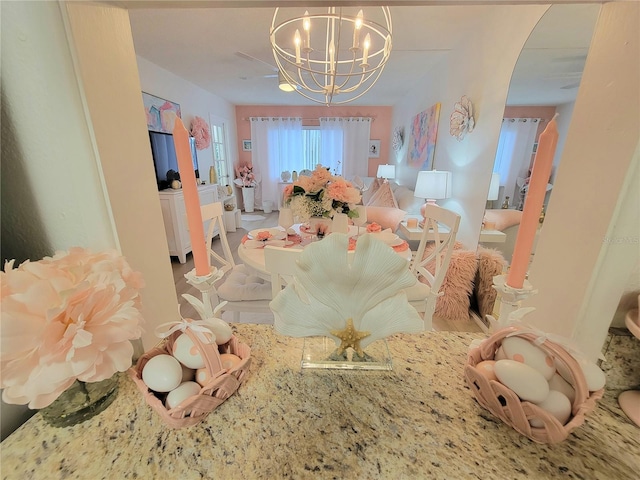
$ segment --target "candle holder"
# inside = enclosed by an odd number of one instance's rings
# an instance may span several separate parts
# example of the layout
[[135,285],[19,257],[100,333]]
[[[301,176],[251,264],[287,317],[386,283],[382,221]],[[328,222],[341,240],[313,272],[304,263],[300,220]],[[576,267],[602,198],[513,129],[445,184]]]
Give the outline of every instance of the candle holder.
[[517,289],[507,285],[506,281],[507,275],[498,275],[493,277],[493,288],[499,293],[500,304],[498,318],[488,315],[489,323],[489,331],[494,332],[510,323],[510,315],[521,307],[521,302],[526,299],[538,293],[538,290],[533,288],[530,282],[525,279],[522,288]]
[[202,320],[213,318],[215,313],[212,308],[211,298],[213,293],[217,302],[218,298],[215,292],[215,283],[224,276],[224,272],[216,267],[210,267],[210,273],[204,276],[200,276],[196,274],[195,268],[183,276],[187,279],[187,283],[197,288],[201,292],[202,301],[189,294],[182,294],[182,297],[191,304],[201,317]]

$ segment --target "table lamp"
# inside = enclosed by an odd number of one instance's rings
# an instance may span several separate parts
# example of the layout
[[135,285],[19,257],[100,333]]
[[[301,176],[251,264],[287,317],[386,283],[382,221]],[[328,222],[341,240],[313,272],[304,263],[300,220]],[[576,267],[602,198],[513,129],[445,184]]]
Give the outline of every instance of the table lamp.
[[491,203],[491,208],[493,208],[493,201],[497,200],[499,196],[500,180],[500,175],[497,173],[492,173],[487,200]]
[[395,165],[383,164],[385,165],[380,165],[378,166],[377,175],[378,178],[384,178],[386,182],[389,179],[394,179],[395,177],[395,169],[396,169]]
[[427,201],[421,208],[421,213],[425,218],[425,206],[428,204],[436,205],[436,200],[448,198],[451,196],[451,172],[445,171],[438,171],[434,170],[430,171],[419,171],[414,192],[414,197],[423,198]]

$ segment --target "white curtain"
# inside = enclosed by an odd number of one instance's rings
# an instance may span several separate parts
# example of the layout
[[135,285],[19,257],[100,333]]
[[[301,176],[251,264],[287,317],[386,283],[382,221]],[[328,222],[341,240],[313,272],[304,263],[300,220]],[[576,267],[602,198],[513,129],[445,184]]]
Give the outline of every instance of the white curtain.
[[506,196],[510,197],[509,201],[510,205],[518,205],[520,195],[517,183],[518,177],[527,178],[532,156],[533,148],[540,119],[530,118],[513,118],[503,120],[493,171],[500,175],[501,192],[496,204],[501,206]]
[[345,117],[343,118],[320,118],[321,138],[321,152],[322,164],[339,173],[346,179],[350,179],[357,175],[362,176],[367,176],[368,170],[368,159],[371,119],[364,117]]
[[278,204],[279,191],[278,184],[281,180],[281,173],[286,170],[293,171],[299,163],[302,155],[302,118],[263,118],[251,117],[252,158],[254,170],[260,177],[260,182],[256,192],[255,207],[261,209],[263,200],[271,200],[276,209]]

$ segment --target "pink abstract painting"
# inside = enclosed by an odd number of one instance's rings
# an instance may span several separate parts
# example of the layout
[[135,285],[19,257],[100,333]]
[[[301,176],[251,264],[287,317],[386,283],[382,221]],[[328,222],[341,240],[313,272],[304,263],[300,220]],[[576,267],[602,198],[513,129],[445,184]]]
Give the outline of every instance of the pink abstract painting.
[[410,129],[410,135],[408,147],[408,165],[421,170],[430,169],[433,164],[437,134],[440,109],[441,104],[438,103],[416,115],[413,120]]

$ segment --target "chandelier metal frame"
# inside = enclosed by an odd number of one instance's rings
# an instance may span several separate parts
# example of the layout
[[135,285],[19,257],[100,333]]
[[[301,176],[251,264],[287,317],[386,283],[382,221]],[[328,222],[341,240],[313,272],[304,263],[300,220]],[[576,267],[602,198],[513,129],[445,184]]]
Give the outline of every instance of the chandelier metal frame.
[[[278,19],[280,8],[275,9],[270,31],[270,38],[274,59],[281,75],[294,87],[299,94],[316,103],[322,103],[328,106],[348,103],[361,97],[375,84],[382,72],[389,58],[392,47],[392,23],[389,7],[371,7],[381,9],[384,25],[363,16],[361,9],[356,16],[343,14],[343,7],[329,7],[325,13],[306,14],[282,21]],[[326,32],[325,41],[320,49],[315,49],[311,41],[311,30],[321,28]],[[350,42],[349,59],[340,48],[340,41]],[[300,26],[292,39],[291,31],[296,25]]]

